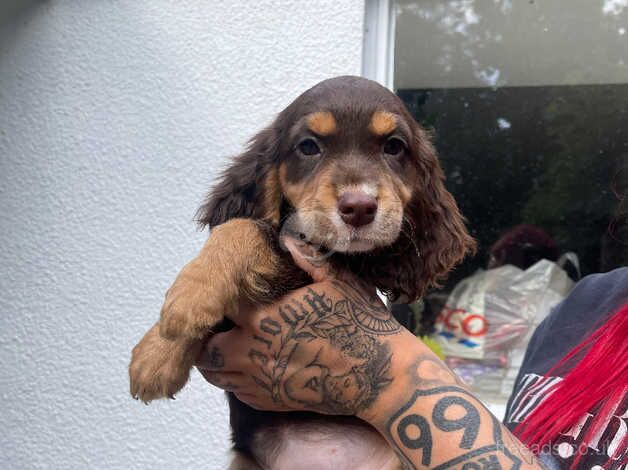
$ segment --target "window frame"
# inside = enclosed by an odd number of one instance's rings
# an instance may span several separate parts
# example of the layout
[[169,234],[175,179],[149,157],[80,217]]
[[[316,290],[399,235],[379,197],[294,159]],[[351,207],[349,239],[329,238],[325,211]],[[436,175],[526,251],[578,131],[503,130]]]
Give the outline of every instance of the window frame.
[[392,91],[394,83],[394,49],[395,29],[394,0],[365,0],[364,30],[362,56],[362,75],[366,78],[376,81]]

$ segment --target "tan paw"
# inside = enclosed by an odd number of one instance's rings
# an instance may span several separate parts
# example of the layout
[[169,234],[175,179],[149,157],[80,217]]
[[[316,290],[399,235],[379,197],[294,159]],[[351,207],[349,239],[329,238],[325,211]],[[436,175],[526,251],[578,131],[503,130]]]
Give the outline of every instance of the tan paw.
[[190,369],[201,347],[200,341],[190,342],[167,340],[159,335],[159,322],[146,333],[146,334],[139,344],[133,349],[131,362],[129,366],[130,392],[133,397],[147,403],[158,398],[172,398],[188,381]]
[[168,291],[161,310],[160,323],[160,332],[163,337],[173,339],[182,337],[195,338],[204,338],[210,329],[222,320],[224,306],[220,306],[220,300],[221,292],[211,289],[211,284],[206,278],[206,269],[199,267],[197,263],[193,262],[184,268]]

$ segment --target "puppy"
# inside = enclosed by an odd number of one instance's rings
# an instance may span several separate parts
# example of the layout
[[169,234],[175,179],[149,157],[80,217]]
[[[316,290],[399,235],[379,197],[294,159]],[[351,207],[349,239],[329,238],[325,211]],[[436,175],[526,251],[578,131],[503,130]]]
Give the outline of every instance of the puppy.
[[[211,226],[211,234],[198,256],[185,266],[166,295],[159,322],[152,327],[134,349],[129,370],[132,396],[145,402],[175,395],[188,380],[189,372],[210,333],[225,327],[222,314],[235,312],[241,302],[256,304],[269,302],[312,281],[294,265],[279,243],[280,233],[296,234],[326,253],[332,266],[350,271],[394,300],[413,301],[444,277],[475,246],[453,198],[443,185],[444,177],[428,133],[417,124],[397,96],[373,81],[347,76],[326,80],[307,90],[278,115],[274,123],[255,136],[246,151],[235,158],[198,212],[201,226]],[[353,434],[368,447],[366,455],[379,445],[385,453],[386,442],[356,418],[323,416],[312,413],[273,413],[254,410],[229,395],[234,448],[239,454],[231,468],[278,468],[287,435],[305,438],[317,432],[344,438]]]

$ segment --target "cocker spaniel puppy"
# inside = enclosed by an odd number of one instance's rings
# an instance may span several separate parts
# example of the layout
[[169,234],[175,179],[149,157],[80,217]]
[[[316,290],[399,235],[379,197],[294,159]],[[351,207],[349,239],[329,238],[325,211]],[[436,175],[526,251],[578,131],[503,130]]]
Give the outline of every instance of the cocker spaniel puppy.
[[[393,299],[414,300],[444,277],[475,246],[453,198],[443,185],[444,177],[428,133],[417,124],[397,96],[373,81],[347,76],[326,80],[307,90],[278,115],[273,123],[254,137],[246,151],[235,158],[198,212],[200,223],[211,227],[211,234],[198,256],[185,266],[166,295],[161,318],[134,349],[130,366],[131,394],[144,402],[175,395],[188,380],[189,372],[209,334],[223,321],[223,313],[234,312],[242,301],[258,304],[272,301],[288,291],[309,284],[310,278],[294,266],[290,257],[280,246],[280,233],[290,233],[320,248],[334,267],[349,270]],[[230,395],[231,417],[236,449],[255,459],[255,438],[271,424],[317,420],[311,413],[289,413],[290,418],[251,409]],[[327,423],[337,420],[341,428],[354,426],[349,418],[326,418]]]

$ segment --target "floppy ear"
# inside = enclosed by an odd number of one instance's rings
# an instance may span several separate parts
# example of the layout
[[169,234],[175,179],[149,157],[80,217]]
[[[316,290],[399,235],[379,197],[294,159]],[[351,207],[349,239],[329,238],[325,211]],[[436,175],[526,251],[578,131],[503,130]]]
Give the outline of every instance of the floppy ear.
[[279,135],[275,128],[269,127],[259,133],[251,140],[247,149],[244,153],[234,158],[232,163],[223,173],[196,214],[196,219],[201,227],[209,226],[214,227],[233,218],[253,218],[266,220],[275,225],[279,223],[281,199],[276,162],[278,157]]
[[428,133],[418,127],[413,152],[416,159],[418,174],[414,196],[404,210],[404,224],[398,240],[392,245],[372,255],[367,263],[357,267],[364,277],[375,285],[393,301],[402,302],[411,302],[422,296],[429,287],[437,287],[453,267],[463,259],[466,254],[474,252],[476,244],[467,231],[464,220],[451,194],[444,187],[444,176]]
[[412,225],[418,251],[420,269],[415,280],[416,290],[419,295],[423,294],[428,287],[439,287],[439,281],[443,280],[454,266],[461,262],[466,255],[475,253],[477,243],[469,234],[465,225],[465,221],[453,197],[446,189],[444,183],[445,177],[431,141],[431,134],[418,126],[415,142],[421,173],[419,184],[410,208],[410,221]]

